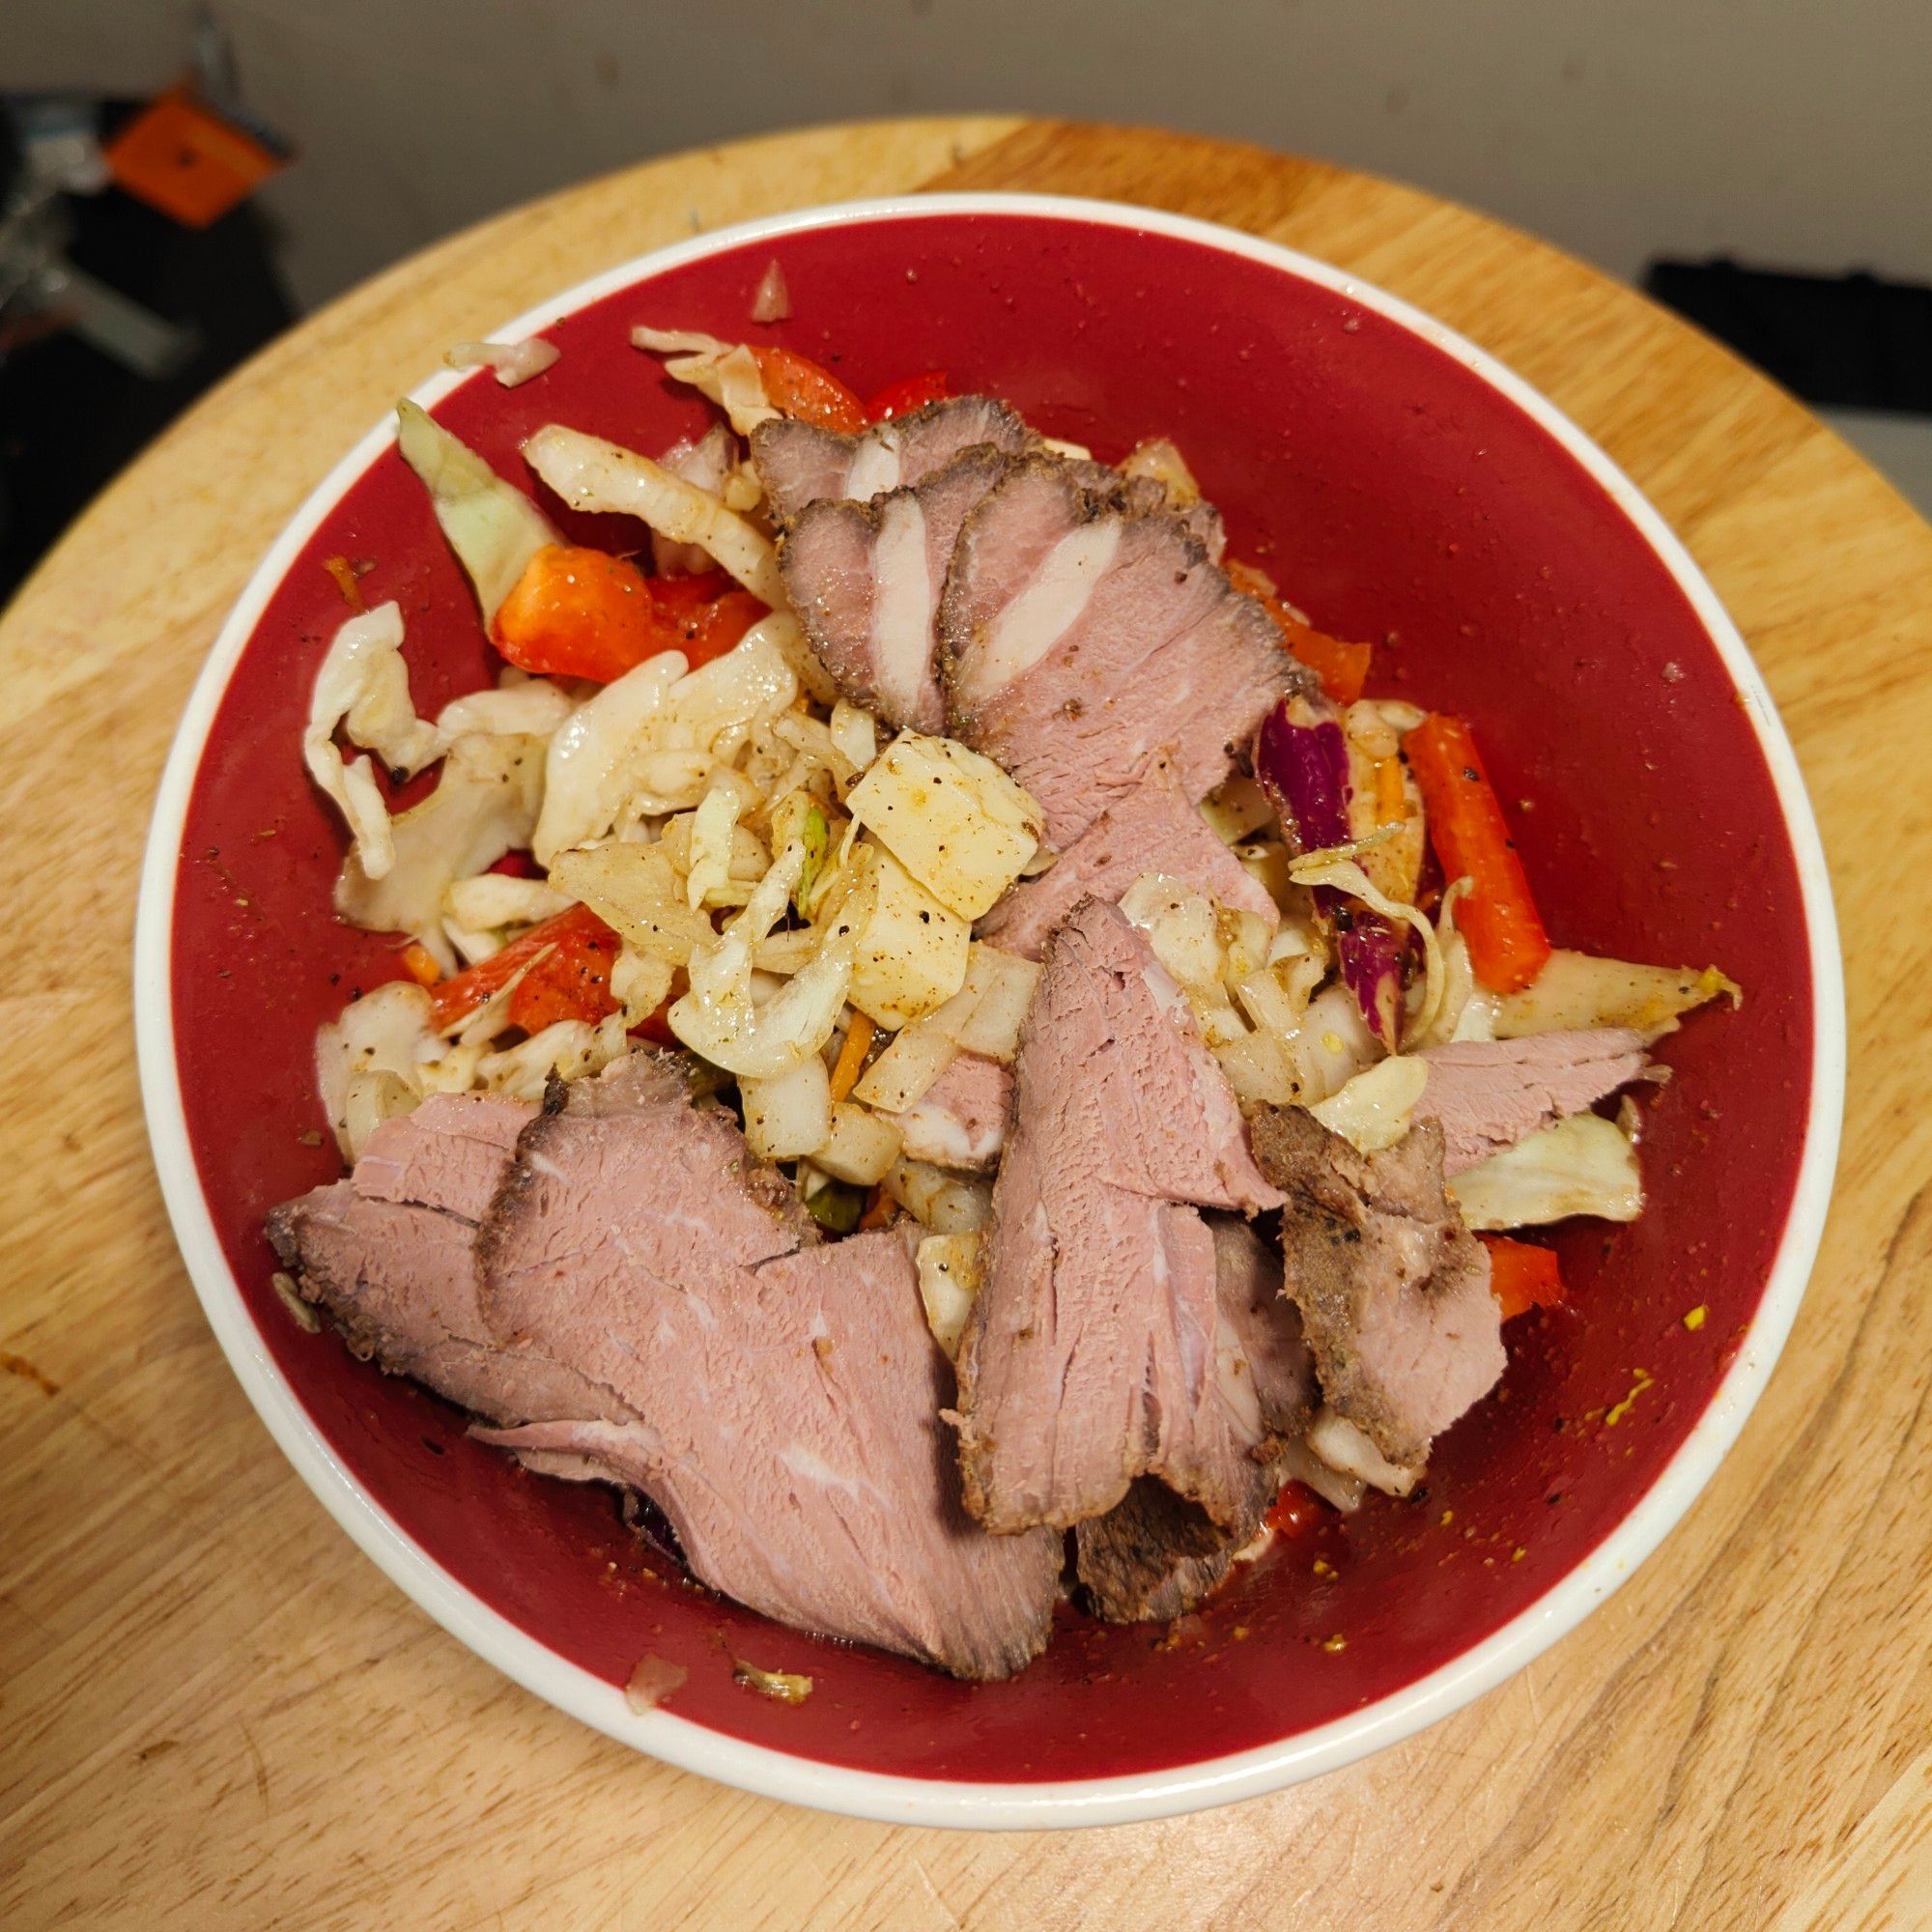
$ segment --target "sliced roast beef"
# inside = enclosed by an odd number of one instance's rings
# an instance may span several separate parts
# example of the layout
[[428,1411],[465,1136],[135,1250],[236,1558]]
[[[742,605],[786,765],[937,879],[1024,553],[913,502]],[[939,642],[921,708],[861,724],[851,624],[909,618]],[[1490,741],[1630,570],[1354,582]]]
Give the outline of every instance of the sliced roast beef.
[[1223,1526],[1239,1519],[1253,1472],[1217,1378],[1217,1276],[1214,1242],[1197,1206],[1255,1212],[1280,1200],[1256,1169],[1232,1092],[1196,1033],[1178,988],[1118,908],[1091,899],[1078,906],[1051,942],[1016,1056],[1013,1117],[990,1208],[986,1276],[959,1350],[959,1453],[968,1509],[990,1528],[1011,1534],[1044,1522],[1064,1527],[1115,1508],[1137,1476],[1154,1474]]
[[1264,1172],[1288,1195],[1281,1221],[1286,1292],[1298,1307],[1327,1405],[1366,1434],[1389,1463],[1411,1467],[1425,1460],[1431,1440],[1490,1390],[1505,1366],[1497,1305],[1490,1291],[1488,1255],[1463,1226],[1443,1189],[1443,1131],[1439,1121],[1425,1121],[1386,1151],[1365,1156],[1300,1108],[1263,1108],[1254,1124],[1254,1149]]
[[1066,466],[1075,482],[1113,508],[1133,514],[1174,513],[1202,546],[1211,562],[1219,563],[1226,548],[1225,527],[1217,508],[1200,497],[1183,506],[1175,504],[1164,484],[1152,476],[1128,476],[1111,466],[1089,460],[1074,460]]
[[1530,1035],[1506,1040],[1458,1042],[1425,1050],[1420,1056],[1429,1067],[1427,1083],[1411,1118],[1438,1120],[1444,1135],[1444,1175],[1453,1176],[1563,1118],[1582,1111],[1643,1074],[1646,1062],[1641,1036],[1627,1028],[1599,1028]]
[[934,667],[936,611],[960,524],[1007,469],[1007,459],[989,445],[966,451],[915,486],[891,490],[866,504],[849,498],[825,497],[804,506],[781,546],[781,566],[791,603],[821,664],[846,696],[897,726],[937,734],[945,725],[944,699]]
[[968,450],[984,445],[1009,456],[1037,447],[1038,439],[1005,402],[984,395],[944,400],[876,425],[856,436],[836,433],[791,417],[776,419],[757,427],[751,440],[753,458],[776,518],[787,524],[810,503],[826,497],[867,501],[887,492],[919,484]]
[[535,1112],[525,1104],[485,1096],[439,1094],[407,1116],[377,1126],[352,1177],[270,1210],[268,1235],[304,1297],[326,1309],[355,1352],[390,1372],[422,1381],[452,1401],[497,1423],[566,1417],[603,1419],[624,1413],[609,1392],[535,1350],[510,1353],[495,1344],[482,1319],[474,1244],[477,1227],[507,1168],[518,1135]]
[[1172,876],[1231,907],[1256,912],[1273,926],[1280,916],[1271,897],[1210,829],[1182,790],[1169,758],[1157,754],[1140,782],[1119,795],[1041,876],[1021,882],[980,923],[980,935],[1028,958],[1037,958],[1045,940],[1075,903],[1089,895],[1114,903],[1143,875],[1155,872]]
[[1062,1555],[1053,1534],[994,1540],[966,1518],[938,1415],[952,1394],[950,1369],[924,1324],[909,1243],[890,1230],[814,1247],[782,1181],[752,1159],[728,1114],[692,1103],[675,1058],[635,1053],[597,1081],[581,1081],[526,1130],[480,1240],[487,1314],[497,1334],[577,1365],[614,1392],[639,1420],[494,1432],[485,1437],[521,1452],[621,1466],[668,1518],[695,1575],[725,1595],[788,1623],[901,1652],[969,1677],[1001,1677],[1021,1666],[1045,1644]]
[[1216,1267],[1215,1386],[1234,1438],[1248,1458],[1234,1517],[1218,1525],[1197,1505],[1153,1477],[1137,1478],[1122,1501],[1107,1514],[1077,1525],[1078,1577],[1094,1611],[1112,1622],[1168,1619],[1188,1611],[1222,1580],[1238,1551],[1253,1540],[1281,1483],[1276,1450],[1304,1430],[1314,1406],[1315,1377],[1296,1310],[1282,1293],[1282,1265],[1242,1222],[1218,1216],[1212,1224]]
[[1236,590],[1180,520],[1167,512],[1128,513],[1081,486],[1064,463],[1028,458],[979,504],[963,525],[941,607],[942,669],[954,734],[1000,761],[1041,803],[1050,842],[1064,849],[1165,750],[1188,801],[1197,801],[1229,776],[1234,748],[1245,742],[1277,697],[1312,682],[1311,674],[1280,647],[1278,633],[1262,605]]
[[1005,1141],[1012,1094],[1012,1075],[1008,1067],[977,1054],[960,1054],[913,1106],[892,1117],[903,1134],[901,1151],[907,1158],[956,1170],[986,1171],[996,1166]]

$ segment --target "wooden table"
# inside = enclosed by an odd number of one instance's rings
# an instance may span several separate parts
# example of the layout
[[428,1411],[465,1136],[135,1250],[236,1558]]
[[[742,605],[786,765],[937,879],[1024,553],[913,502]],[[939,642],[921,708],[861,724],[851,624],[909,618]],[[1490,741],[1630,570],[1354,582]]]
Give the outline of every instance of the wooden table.
[[[1240,1926],[1825,1928],[1932,1923],[1932,1422],[1924,1401],[1932,1341],[1932,530],[1816,420],[1716,347],[1622,288],[1527,237],[1416,192],[1319,164],[1173,135],[992,118],[827,128],[671,157],[515,211],[388,271],[275,344],[188,414],[86,513],[0,623],[0,885],[8,922],[0,1117],[0,1924],[166,1927],[893,1927]],[[843,1822],[740,1795],[638,1758],[501,1680],[426,1619],[353,1549],[270,1446],[206,1330],[164,1220],[137,1103],[127,984],[138,857],[163,753],[208,642],[261,552],[335,456],[456,341],[606,266],[703,228],[809,203],[923,187],[1029,188],[1132,200],[1235,224],[1325,257],[1434,311],[1511,363],[1608,447],[1687,540],[1760,658],[1793,734],[1824,826],[1847,941],[1853,1058],[1841,1190],[1811,1292],[1775,1382],[1722,1473],[1636,1580],[1554,1651],[1457,1719],[1341,1775],[1231,1810],[1085,1836],[969,1836]]]

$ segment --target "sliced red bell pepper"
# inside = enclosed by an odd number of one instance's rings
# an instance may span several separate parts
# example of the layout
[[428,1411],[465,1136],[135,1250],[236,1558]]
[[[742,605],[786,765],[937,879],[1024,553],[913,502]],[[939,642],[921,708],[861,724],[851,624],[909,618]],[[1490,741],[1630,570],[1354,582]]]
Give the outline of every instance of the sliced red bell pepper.
[[1498,1303],[1502,1321],[1507,1321],[1536,1306],[1552,1306],[1564,1300],[1566,1293],[1556,1253],[1538,1245],[1486,1233],[1477,1236],[1490,1255],[1492,1292]]
[[868,420],[865,404],[846,384],[819,364],[791,350],[776,347],[753,347],[751,352],[757,361],[769,402],[782,413],[838,432],[854,435],[866,428]]
[[527,671],[610,682],[656,653],[677,646],[676,633],[653,595],[651,581],[629,559],[581,546],[551,545],[535,553],[499,608],[493,626],[494,641],[506,659]]
[[1299,1481],[1285,1482],[1264,1520],[1281,1537],[1293,1537],[1313,1526],[1321,1517],[1321,1505],[1318,1496]]
[[[432,988],[432,1022],[440,1031],[470,1015],[526,966],[532,967],[512,997],[509,1012],[513,1023],[532,1033],[559,1018],[580,1018],[595,1023],[616,1009],[609,990],[609,973],[620,946],[617,934],[595,913],[580,904],[538,924],[487,958]],[[548,958],[536,958],[551,948]]]
[[1466,942],[1473,974],[1486,987],[1502,994],[1520,990],[1538,976],[1552,951],[1499,802],[1487,777],[1470,729],[1463,721],[1445,714],[1432,714],[1404,739],[1404,750],[1423,799],[1430,838],[1449,881],[1467,876],[1472,888],[1457,908],[1457,923]]
[[497,612],[494,639],[507,660],[532,672],[610,682],[650,657],[671,648],[684,651],[693,668],[729,650],[767,609],[753,593],[736,588],[722,570],[685,576],[647,578],[632,560],[581,547],[553,546],[536,554]]
[[1256,598],[1265,608],[1281,633],[1284,647],[1318,675],[1327,696],[1337,704],[1349,705],[1360,697],[1372,663],[1373,647],[1369,643],[1348,642],[1314,629],[1293,615],[1280,597],[1272,581],[1257,567],[1236,560],[1223,566],[1235,587]]
[[865,407],[871,423],[882,422],[950,397],[952,392],[948,374],[941,370],[934,370],[898,381],[881,389],[867,401]]

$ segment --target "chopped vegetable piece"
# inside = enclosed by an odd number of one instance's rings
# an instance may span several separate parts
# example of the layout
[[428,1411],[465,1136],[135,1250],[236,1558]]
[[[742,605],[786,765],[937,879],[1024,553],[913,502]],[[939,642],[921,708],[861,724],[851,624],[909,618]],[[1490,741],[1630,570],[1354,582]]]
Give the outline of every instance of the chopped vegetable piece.
[[354,566],[346,555],[336,554],[325,559],[324,567],[335,584],[349,610],[359,614],[366,607],[358,577]]
[[1490,1257],[1492,1291],[1499,1306],[1502,1320],[1507,1321],[1534,1307],[1557,1305],[1567,1294],[1556,1254],[1548,1248],[1492,1234],[1478,1235]]
[[[581,965],[601,965],[602,1003],[589,1012],[588,980],[579,976],[586,1007],[550,1016],[598,1019],[616,1009],[608,987],[610,966],[616,956],[619,942],[612,928],[585,906],[579,905],[530,929],[484,960],[440,982],[432,991],[431,1026],[441,1033],[471,1013],[549,948]],[[571,976],[566,973],[556,983],[567,988]],[[555,991],[546,999],[561,999],[565,995]],[[526,1022],[519,1016],[514,1023],[521,1026]],[[528,1031],[539,1031],[544,1020]]]
[[855,1011],[831,1075],[831,1096],[834,1102],[845,1100],[857,1083],[865,1065],[866,1058],[877,1030],[874,1021],[865,1013]]
[[474,587],[486,627],[536,551],[559,541],[557,532],[531,499],[495,472],[483,459],[431,418],[417,404],[405,400],[397,405],[399,453],[427,487],[440,527]]
[[1611,1026],[1628,1027],[1639,1033],[1647,1043],[1677,1030],[1682,1013],[1724,995],[1740,1006],[1743,991],[1716,967],[1676,969],[1620,961],[1556,949],[1530,986],[1499,1002],[1494,1018],[1495,1037],[1511,1038],[1541,1032]]
[[901,1128],[884,1117],[851,1101],[834,1102],[830,1134],[812,1155],[813,1164],[838,1180],[867,1189],[883,1181],[899,1156],[902,1138]]
[[867,407],[851,389],[820,365],[795,352],[778,347],[753,347],[752,354],[756,361],[769,401],[783,414],[805,420],[828,430],[854,435],[867,427],[868,417]]
[[921,1240],[917,1253],[917,1266],[921,1295],[929,1330],[949,1358],[954,1357],[983,1279],[983,1237],[979,1231],[967,1233],[928,1235]]
[[1296,852],[1333,849],[1350,843],[1349,805],[1352,786],[1343,724],[1319,701],[1292,696],[1277,702],[1264,717],[1257,735],[1254,753],[1255,776],[1278,814],[1284,838]]
[[893,1226],[900,1210],[882,1181],[871,1189],[865,1210],[857,1226],[857,1232],[870,1232]]
[[653,655],[682,646],[683,633],[655,599],[650,582],[633,561],[582,546],[550,545],[534,554],[497,610],[492,639],[508,661],[526,670],[609,683]]
[[773,541],[756,526],[727,508],[721,498],[648,458],[599,438],[554,423],[537,430],[523,445],[525,457],[538,476],[566,502],[578,510],[627,514],[638,517],[655,532],[679,545],[696,545],[767,605],[777,608],[786,600]]
[[1327,696],[1340,705],[1352,704],[1360,696],[1371,666],[1373,646],[1364,642],[1348,642],[1312,628],[1289,609],[1266,575],[1250,565],[1236,560],[1224,566],[1234,586],[1261,602],[1281,632],[1284,647],[1318,675]]
[[593,914],[579,920],[561,914],[550,949],[532,961],[513,993],[507,1009],[511,1023],[532,1036],[560,1021],[580,1021],[593,1025],[619,1008],[610,986],[611,973],[621,944],[616,934]]
[[1264,1520],[1276,1534],[1285,1537],[1294,1537],[1318,1524],[1321,1514],[1321,1503],[1314,1492],[1297,1480],[1285,1482]]
[[774,1700],[789,1704],[802,1704],[812,1693],[813,1682],[811,1676],[781,1671],[766,1671],[742,1660],[734,1660],[734,1681]]
[[1424,799],[1431,838],[1448,878],[1469,877],[1471,890],[1457,911],[1476,977],[1492,991],[1513,994],[1536,980],[1551,950],[1498,800],[1485,773],[1470,728],[1460,719],[1436,712],[1408,735],[1404,746]]
[[872,423],[882,422],[948,398],[952,394],[949,376],[944,370],[934,370],[899,381],[879,390],[865,405],[867,415]]
[[755,291],[750,313],[751,320],[759,324],[769,324],[787,319],[791,312],[788,289],[781,266],[774,257],[767,266]]
[[867,1190],[862,1187],[835,1179],[828,1181],[806,1199],[805,1206],[816,1223],[830,1233],[842,1236],[854,1232],[864,1212],[867,1198]]
[[847,795],[846,808],[937,900],[963,919],[972,920],[986,914],[1037,853],[1042,821],[1038,805],[998,764],[953,740],[906,730],[885,749]]
[[792,1159],[814,1154],[832,1133],[832,1100],[824,1062],[818,1054],[809,1054],[787,1071],[768,1081],[746,1077],[739,1082],[747,1142],[753,1153],[763,1159]]
[[1579,1214],[1626,1223],[1637,1219],[1643,1205],[1641,1175],[1634,1149],[1615,1123],[1592,1113],[1580,1113],[1527,1136],[1449,1179],[1445,1187],[1471,1231],[1507,1230],[1545,1225]]
[[434,987],[442,977],[441,967],[424,946],[412,940],[399,951],[399,960],[409,977],[424,987]]

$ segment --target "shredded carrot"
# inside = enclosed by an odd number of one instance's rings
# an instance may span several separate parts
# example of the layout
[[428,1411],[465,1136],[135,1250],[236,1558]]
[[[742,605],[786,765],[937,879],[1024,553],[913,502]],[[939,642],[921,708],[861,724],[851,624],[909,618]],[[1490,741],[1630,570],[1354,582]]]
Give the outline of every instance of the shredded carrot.
[[1507,1321],[1536,1306],[1552,1306],[1563,1300],[1566,1293],[1557,1255],[1548,1248],[1490,1234],[1477,1236],[1490,1255],[1492,1292],[1499,1305],[1501,1319]]
[[1377,826],[1400,823],[1406,816],[1406,798],[1403,779],[1402,761],[1398,755],[1378,760],[1376,768],[1377,805]]
[[353,612],[361,612],[366,607],[355,569],[346,555],[337,554],[325,559],[324,568],[335,583],[344,601]]
[[845,1099],[858,1081],[876,1030],[874,1022],[866,1014],[855,1011],[833,1070],[830,1082],[831,1097],[836,1102]]
[[775,347],[753,347],[752,353],[757,361],[768,399],[781,413],[808,421],[822,428],[846,434],[858,434],[868,425],[866,404],[837,377],[817,363],[790,350]]
[[1327,696],[1337,704],[1351,704],[1361,696],[1371,664],[1374,649],[1370,644],[1345,641],[1315,629],[1294,615],[1280,597],[1271,579],[1255,566],[1236,560],[1224,565],[1231,583],[1263,604],[1280,631],[1284,647],[1318,675]]
[[432,954],[419,942],[412,941],[401,949],[398,957],[406,973],[420,985],[427,988],[435,986],[443,977],[440,966]]
[[1468,725],[1460,719],[1435,712],[1406,736],[1404,746],[1423,798],[1431,838],[1449,881],[1467,876],[1471,889],[1458,909],[1458,924],[1466,941],[1475,977],[1493,992],[1520,991],[1540,974],[1551,949],[1498,800],[1487,777]]
[[875,1185],[870,1192],[867,1205],[857,1224],[856,1232],[867,1232],[890,1226],[895,1216],[896,1205],[893,1198],[882,1185]]

